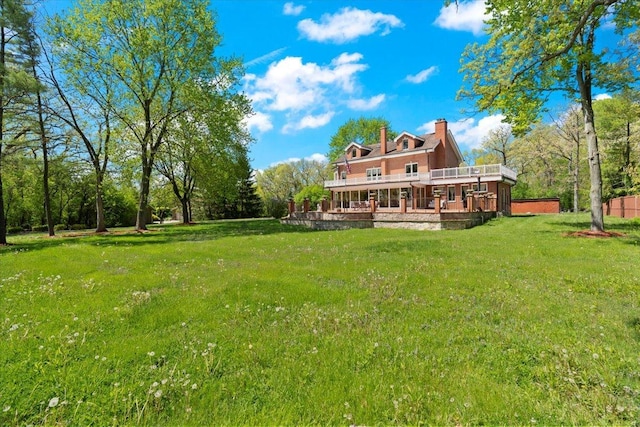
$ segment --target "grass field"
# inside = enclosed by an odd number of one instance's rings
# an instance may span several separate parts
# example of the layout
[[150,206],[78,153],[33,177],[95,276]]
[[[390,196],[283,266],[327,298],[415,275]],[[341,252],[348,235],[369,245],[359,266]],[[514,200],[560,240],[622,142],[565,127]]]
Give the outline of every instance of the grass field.
[[640,412],[640,222],[607,218],[608,229],[624,233],[623,237],[598,239],[567,237],[567,233],[588,228],[588,216],[562,215],[503,218],[470,230],[434,232],[377,229],[319,232],[281,225],[276,221],[217,222],[192,226],[158,225],[150,232],[46,238],[42,235],[10,237],[11,246],[0,248],[0,425],[240,425],[539,424],[638,424]]

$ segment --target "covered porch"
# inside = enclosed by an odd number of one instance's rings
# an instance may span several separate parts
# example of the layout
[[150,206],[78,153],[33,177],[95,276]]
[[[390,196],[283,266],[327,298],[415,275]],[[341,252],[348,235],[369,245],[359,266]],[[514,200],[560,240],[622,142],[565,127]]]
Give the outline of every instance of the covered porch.
[[364,212],[427,213],[454,212],[471,212],[484,211],[510,214],[511,196],[511,185],[515,183],[516,173],[502,165],[484,165],[480,166],[452,168],[433,170],[428,173],[380,176],[370,179],[359,177],[325,182],[325,187],[331,191],[331,196],[323,206],[324,212]]

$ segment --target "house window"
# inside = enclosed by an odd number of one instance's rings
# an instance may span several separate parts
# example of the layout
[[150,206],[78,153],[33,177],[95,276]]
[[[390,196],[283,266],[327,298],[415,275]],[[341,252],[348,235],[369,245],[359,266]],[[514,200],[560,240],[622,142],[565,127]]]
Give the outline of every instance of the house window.
[[345,171],[341,171],[341,179],[345,180],[347,177],[347,172]]
[[461,195],[463,200],[465,200],[468,192],[468,185],[462,185],[461,188]]
[[456,200],[456,191],[455,186],[448,186],[447,191],[447,201],[450,202],[455,202]]
[[367,180],[368,181],[374,181],[381,180],[381,168],[370,168],[366,170]]
[[352,149],[352,153],[351,157],[354,158],[356,157],[357,153],[356,148],[354,148]]
[[[483,192],[487,192],[487,183],[481,183],[480,186],[480,191]],[[478,185],[476,184],[473,185],[473,190],[476,191],[477,191],[478,187]]]
[[402,148],[403,150],[407,150],[408,148],[408,139],[406,138],[403,139]]
[[418,164],[416,163],[410,163],[405,165],[405,172],[407,177],[416,177],[418,174]]

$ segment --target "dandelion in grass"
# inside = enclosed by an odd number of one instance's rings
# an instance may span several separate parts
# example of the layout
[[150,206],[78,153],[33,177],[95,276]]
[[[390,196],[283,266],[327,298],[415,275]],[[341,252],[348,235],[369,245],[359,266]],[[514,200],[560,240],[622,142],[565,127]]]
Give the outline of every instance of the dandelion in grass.
[[597,353],[593,353],[593,354],[592,356],[594,360],[595,360],[599,359],[599,355]]
[[59,398],[58,397],[55,397],[51,398],[48,404],[49,409],[50,408],[53,408],[57,406],[59,402]]
[[161,398],[161,397],[163,393],[161,389],[157,390],[154,394],[154,397],[157,398]]
[[155,356],[155,352],[153,351],[151,351],[147,353],[149,355],[147,356],[153,357]]
[[3,412],[8,412],[11,408],[11,406],[7,405],[3,407]]
[[198,387],[197,383],[193,383],[191,387],[192,390],[196,390]]

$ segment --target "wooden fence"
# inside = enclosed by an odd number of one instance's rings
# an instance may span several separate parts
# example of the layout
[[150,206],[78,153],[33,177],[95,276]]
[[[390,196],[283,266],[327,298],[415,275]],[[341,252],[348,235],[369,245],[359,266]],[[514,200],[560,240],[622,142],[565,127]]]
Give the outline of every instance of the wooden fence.
[[605,215],[609,215],[624,218],[631,218],[640,217],[640,196],[627,196],[609,200],[607,203],[602,204]]

